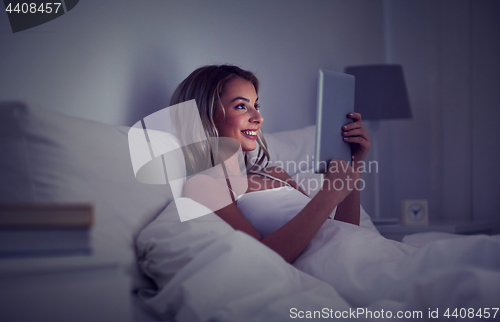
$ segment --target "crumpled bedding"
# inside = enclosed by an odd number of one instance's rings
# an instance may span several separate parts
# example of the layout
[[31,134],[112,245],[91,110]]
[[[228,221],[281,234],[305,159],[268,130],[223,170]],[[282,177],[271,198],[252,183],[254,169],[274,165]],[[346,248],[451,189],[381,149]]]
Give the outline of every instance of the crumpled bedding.
[[[446,307],[462,308],[478,305],[500,305],[500,238],[481,235],[437,240],[419,248],[385,238],[376,232],[338,221],[327,221],[304,252],[293,264],[296,268],[332,285],[350,305],[356,307],[367,307],[381,300],[399,301],[419,306],[438,307],[442,304]],[[437,291],[441,296],[429,302],[429,298],[434,298]]]
[[[136,242],[140,269],[154,282],[155,287],[141,289],[138,294],[146,305],[162,320],[189,321],[278,321],[297,320],[301,311],[304,317],[317,311],[316,320],[323,320],[329,314],[352,313],[356,310],[391,313],[411,311],[421,311],[423,318],[428,318],[429,311],[439,310],[440,319],[447,308],[491,308],[500,306],[500,237],[472,236],[433,241],[420,248],[386,239],[374,229],[328,220],[298,259],[291,265],[261,243],[243,233],[236,231],[213,214],[181,223],[175,209],[175,204],[171,203],[157,218],[141,231]],[[206,211],[203,206],[185,198],[175,200],[195,211]],[[374,315],[355,315],[358,320],[372,320]]]

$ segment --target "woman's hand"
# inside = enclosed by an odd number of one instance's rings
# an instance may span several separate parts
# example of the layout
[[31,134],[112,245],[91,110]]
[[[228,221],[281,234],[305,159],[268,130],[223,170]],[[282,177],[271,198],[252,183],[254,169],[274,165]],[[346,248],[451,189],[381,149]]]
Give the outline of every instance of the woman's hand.
[[356,170],[358,162],[363,162],[370,148],[370,139],[367,132],[364,127],[361,120],[361,114],[357,113],[349,113],[346,117],[353,119],[353,123],[348,123],[342,127],[342,134],[344,141],[352,143],[352,151],[353,165]]

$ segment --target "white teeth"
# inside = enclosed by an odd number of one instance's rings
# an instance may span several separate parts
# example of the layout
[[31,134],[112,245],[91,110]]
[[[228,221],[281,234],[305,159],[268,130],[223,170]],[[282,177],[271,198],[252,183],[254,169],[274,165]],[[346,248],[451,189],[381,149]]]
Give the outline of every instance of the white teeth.
[[255,136],[257,135],[257,132],[255,131],[241,131],[244,133],[248,135]]

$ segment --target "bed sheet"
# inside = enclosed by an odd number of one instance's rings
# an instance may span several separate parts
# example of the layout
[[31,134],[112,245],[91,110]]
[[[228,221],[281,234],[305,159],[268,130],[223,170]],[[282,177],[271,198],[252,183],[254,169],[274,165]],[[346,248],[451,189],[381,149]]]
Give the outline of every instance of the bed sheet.
[[[277,321],[296,320],[298,312],[342,313],[360,310],[375,312],[421,312],[423,317],[438,309],[441,315],[448,308],[490,308],[500,306],[500,237],[476,236],[434,241],[420,248],[386,239],[375,230],[330,220],[322,228],[302,255],[291,265],[259,242],[243,233],[234,230],[213,214],[186,222],[180,223],[174,206],[170,206],[139,234],[137,241],[140,268],[155,282],[155,287],[140,290],[139,295],[144,304],[162,319],[180,321]],[[186,199],[181,201],[194,208],[202,206]],[[370,320],[374,316],[356,315],[359,320]],[[325,320],[322,314],[317,320]]]

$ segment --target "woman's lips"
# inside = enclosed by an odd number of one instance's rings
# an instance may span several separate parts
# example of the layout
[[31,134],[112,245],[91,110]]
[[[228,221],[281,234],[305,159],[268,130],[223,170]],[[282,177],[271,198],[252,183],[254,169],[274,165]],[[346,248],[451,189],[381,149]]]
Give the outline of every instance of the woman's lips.
[[246,137],[250,139],[255,140],[257,139],[257,130],[244,130],[240,132]]

